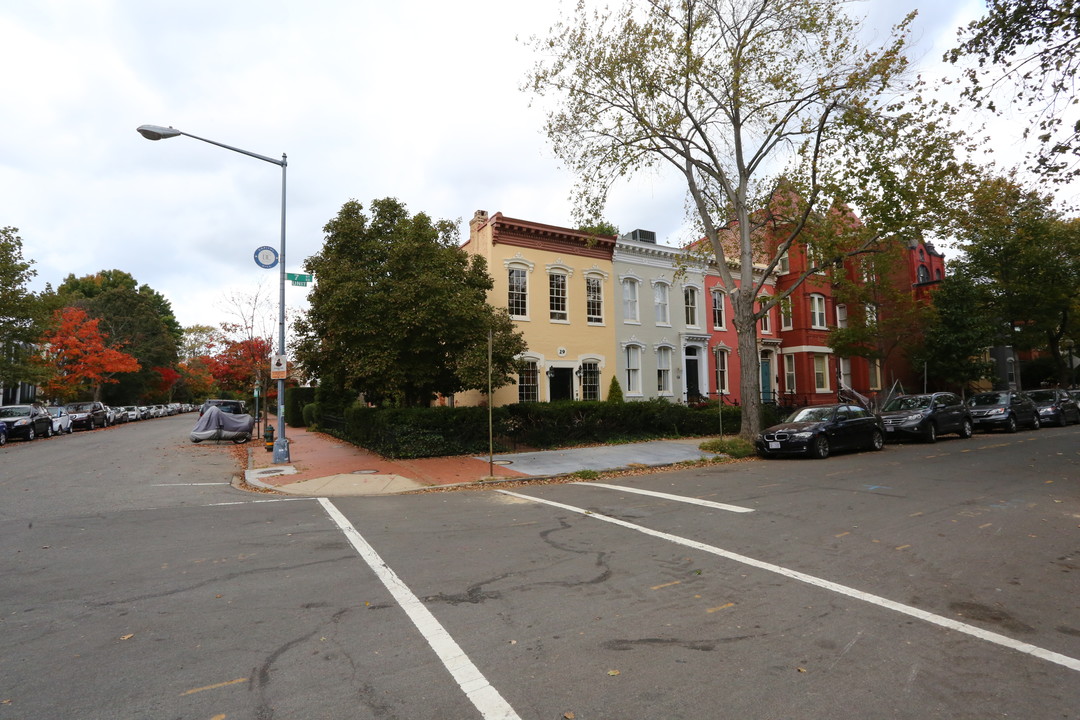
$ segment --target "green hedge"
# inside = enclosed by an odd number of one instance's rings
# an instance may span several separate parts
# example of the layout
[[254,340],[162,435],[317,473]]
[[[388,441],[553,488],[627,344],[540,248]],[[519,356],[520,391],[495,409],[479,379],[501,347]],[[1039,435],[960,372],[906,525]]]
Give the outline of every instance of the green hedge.
[[[591,402],[522,403],[494,408],[492,412],[496,452],[522,448],[545,448],[637,441],[667,437],[688,437],[718,435],[721,428],[720,416],[716,402],[692,407],[661,400],[619,403]],[[413,458],[468,454],[482,455],[488,453],[488,409],[483,407],[373,408],[358,404],[348,408],[340,415],[323,402],[307,403],[302,411],[304,420],[351,442],[390,458]],[[723,431],[730,435],[738,432],[741,420],[741,407],[723,406]]]
[[285,391],[285,400],[284,404],[285,422],[291,427],[304,427],[308,424],[305,420],[303,412],[304,406],[312,403],[315,399],[316,388],[308,387],[288,387]]

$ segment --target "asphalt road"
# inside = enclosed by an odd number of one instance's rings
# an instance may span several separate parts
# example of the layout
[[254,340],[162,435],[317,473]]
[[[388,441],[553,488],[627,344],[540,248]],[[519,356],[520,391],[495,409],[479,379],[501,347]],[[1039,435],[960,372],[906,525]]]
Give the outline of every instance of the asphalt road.
[[529,485],[511,489],[326,500],[245,494],[226,484],[239,467],[231,445],[187,444],[191,415],[31,442],[12,442],[0,454],[0,720],[11,718],[437,718],[608,719],[825,718],[1080,718],[1080,427],[890,446],[884,452],[841,455],[822,461],[756,461],[607,480],[603,484]]

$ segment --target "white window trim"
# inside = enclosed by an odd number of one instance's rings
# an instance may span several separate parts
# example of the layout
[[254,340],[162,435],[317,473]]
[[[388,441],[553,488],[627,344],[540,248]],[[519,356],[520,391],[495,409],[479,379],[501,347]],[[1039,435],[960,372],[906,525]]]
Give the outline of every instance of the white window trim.
[[[641,279],[636,276],[629,275],[620,278],[620,283],[622,311],[624,324],[641,325],[641,302],[640,297]],[[626,289],[630,283],[635,287],[635,308],[636,316],[632,319],[627,317],[627,304]]]
[[[599,270],[590,270],[585,273],[585,287],[586,321],[589,326],[605,326],[605,293],[604,288],[607,275]],[[600,320],[597,321],[589,319],[588,312],[589,292],[588,294],[588,280],[598,280],[600,292]]]
[[[710,300],[710,311],[711,326],[713,330],[727,330],[727,326],[726,322],[728,315],[726,304],[728,293],[720,288],[714,288],[709,292]],[[717,296],[719,296],[719,304],[722,323],[716,326],[715,319],[716,314],[715,311]]]
[[785,388],[785,393],[793,394],[797,392],[797,382],[796,357],[794,353],[785,353],[782,355],[784,366]]
[[[809,294],[810,301],[811,329],[828,330],[827,319],[827,303],[824,295],[817,293]],[[814,307],[820,299],[820,314]]]
[[[548,298],[549,314],[548,318],[549,322],[557,324],[571,324],[572,310],[570,299],[570,278],[573,272],[565,272],[563,267],[559,266],[554,269],[549,264],[548,269]],[[559,276],[563,277],[564,309],[565,318],[560,319],[551,317],[551,294],[550,279],[554,276]]]
[[666,390],[661,390],[657,385],[657,396],[662,397],[674,397],[674,384],[675,370],[674,362],[676,357],[675,350],[677,349],[673,344],[666,342],[662,342],[654,345],[654,354],[656,358],[657,380],[659,377],[659,370],[661,370],[660,361],[661,351],[667,351],[668,355],[668,365],[667,369],[668,387]]
[[[530,297],[531,291],[531,275],[535,267],[535,263],[528,260],[518,253],[515,257],[504,259],[503,264],[507,271],[514,269],[525,270],[525,301],[526,311],[524,315],[509,315],[514,321],[530,321],[532,305]],[[507,306],[509,304],[509,285],[506,291]]]
[[[656,326],[661,327],[671,327],[671,283],[665,280],[652,280],[653,294],[654,318]],[[666,297],[666,308],[667,320],[660,320],[656,311],[658,306],[656,299],[656,292],[663,287]]]
[[682,314],[685,323],[687,313],[686,294],[688,290],[693,290],[695,299],[693,323],[686,323],[684,327],[697,329],[701,329],[701,302],[704,294],[701,286],[694,284],[685,284],[681,287],[683,291]]
[[[825,354],[815,354],[813,357],[813,366],[815,393],[827,393],[831,392],[829,364],[829,356]],[[817,380],[817,365],[819,357],[824,365],[823,374],[824,386],[819,386]]]
[[[637,343],[628,343],[624,346],[625,372],[623,379],[626,385],[624,391],[627,396],[635,397],[639,397],[643,396],[643,382],[642,384],[643,371],[644,345]],[[637,351],[637,368],[631,368],[629,361],[631,348]],[[636,380],[637,388],[633,390],[632,386],[630,372],[632,370],[636,372],[635,376]]]

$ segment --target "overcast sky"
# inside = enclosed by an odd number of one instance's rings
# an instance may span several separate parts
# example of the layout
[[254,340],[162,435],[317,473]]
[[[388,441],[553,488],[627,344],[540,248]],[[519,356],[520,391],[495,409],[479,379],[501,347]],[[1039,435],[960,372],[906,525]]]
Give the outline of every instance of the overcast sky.
[[[466,222],[477,209],[557,225],[571,224],[571,177],[560,168],[541,132],[543,117],[520,87],[533,60],[521,39],[544,32],[559,15],[558,0],[522,3],[493,0],[386,2],[382,0],[37,0],[5,3],[0,12],[0,128],[0,226],[16,226],[38,273],[34,289],[105,269],[123,269],[168,297],[182,326],[227,321],[221,301],[226,292],[251,292],[261,281],[276,299],[278,271],[259,269],[252,257],[257,246],[279,247],[281,168],[184,137],[150,143],[135,132],[141,124],[164,125],[277,159],[288,154],[287,270],[301,273],[303,259],[321,249],[323,227],[349,199],[399,198],[413,211]],[[980,0],[865,0],[852,5],[881,35],[909,9],[920,8],[915,55],[939,71],[941,54],[954,44],[956,28],[982,13]],[[615,192],[606,217],[623,231],[652,228],[666,244],[683,243],[683,187],[667,178],[649,176]],[[301,308],[306,290],[289,286],[286,304]]]

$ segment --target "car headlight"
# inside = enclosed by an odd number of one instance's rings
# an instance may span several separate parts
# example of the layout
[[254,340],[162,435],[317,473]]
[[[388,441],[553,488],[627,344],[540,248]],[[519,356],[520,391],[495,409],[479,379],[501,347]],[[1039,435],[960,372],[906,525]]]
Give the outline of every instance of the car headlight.
[[28,425],[31,421],[27,418],[23,418],[15,421],[14,425],[17,427],[20,426]]
[[906,417],[903,422],[906,424],[912,423],[916,423],[920,422],[923,418],[923,414],[914,414]]
[[792,433],[791,437],[794,439],[806,439],[810,438],[813,434],[813,432],[807,431],[802,431],[800,432]]
[[994,408],[987,412],[987,415],[1000,415],[1005,413],[1005,409],[1000,407],[998,408]]

